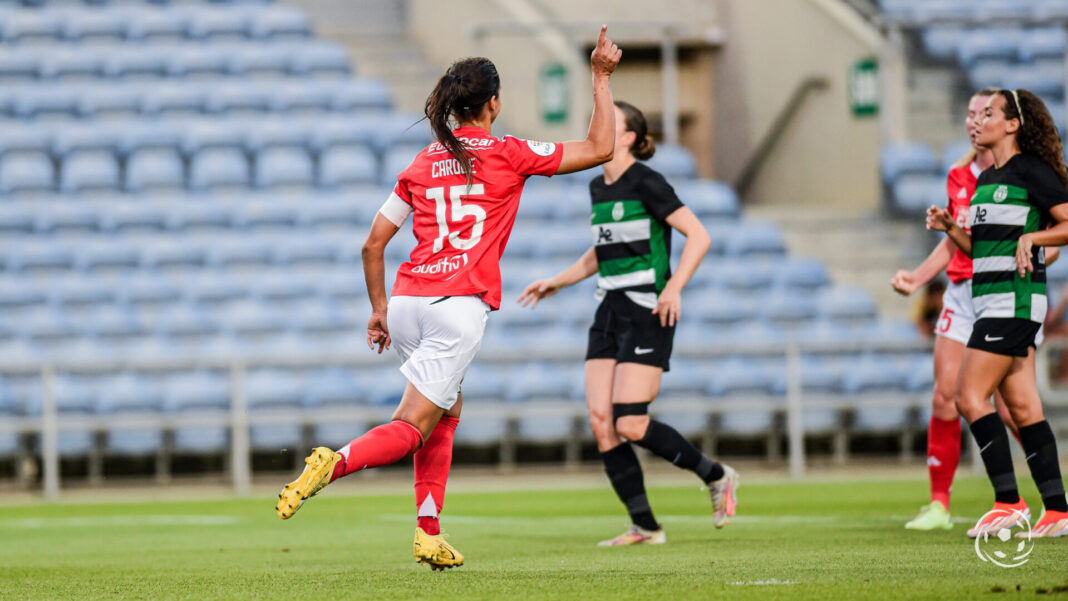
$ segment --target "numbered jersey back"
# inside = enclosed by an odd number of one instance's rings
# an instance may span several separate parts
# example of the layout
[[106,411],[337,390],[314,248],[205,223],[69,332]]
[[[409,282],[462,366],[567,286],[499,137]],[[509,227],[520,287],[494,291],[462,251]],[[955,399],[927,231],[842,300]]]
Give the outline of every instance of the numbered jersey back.
[[499,309],[501,296],[500,260],[515,220],[519,201],[526,179],[532,175],[552,176],[560,164],[563,149],[557,144],[530,141],[511,137],[495,138],[479,127],[464,127],[453,132],[471,153],[473,180],[469,186],[461,164],[437,141],[418,154],[412,162],[399,176],[393,194],[412,208],[414,233],[417,243],[408,261],[400,266],[392,294],[397,295],[420,296],[443,296],[477,294],[494,309]]

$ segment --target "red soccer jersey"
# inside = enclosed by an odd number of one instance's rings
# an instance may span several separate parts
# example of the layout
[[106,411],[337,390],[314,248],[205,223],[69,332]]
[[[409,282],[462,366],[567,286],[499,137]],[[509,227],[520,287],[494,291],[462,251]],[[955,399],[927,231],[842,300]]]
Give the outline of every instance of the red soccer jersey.
[[[970,232],[969,219],[970,201],[976,190],[977,179],[981,172],[976,163],[972,162],[967,165],[956,167],[950,170],[947,180],[947,191],[949,203],[947,209],[958,225],[966,232]],[[972,259],[958,248],[957,247],[946,269],[947,277],[955,284],[972,278],[973,274]]]
[[413,233],[417,242],[408,260],[399,267],[392,295],[443,296],[478,294],[494,310],[499,309],[501,298],[500,260],[512,230],[525,180],[532,175],[552,176],[562,160],[562,145],[524,140],[508,136],[498,139],[479,127],[465,127],[454,130],[454,134],[472,152],[473,182],[469,189],[460,164],[440,143],[434,142],[416,156],[410,165],[400,174],[393,193],[413,209]]

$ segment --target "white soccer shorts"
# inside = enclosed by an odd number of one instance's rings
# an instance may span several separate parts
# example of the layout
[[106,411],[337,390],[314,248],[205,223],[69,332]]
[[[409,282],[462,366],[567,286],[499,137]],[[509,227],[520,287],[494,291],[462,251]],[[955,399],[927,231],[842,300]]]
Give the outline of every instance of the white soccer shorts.
[[[972,300],[972,280],[968,279],[959,283],[950,282],[943,296],[943,308],[935,327],[934,333],[966,345],[971,336],[975,320],[975,315]],[[1036,336],[1036,346],[1040,345],[1044,338],[1044,328],[1040,328]]]
[[387,324],[393,345],[402,361],[400,370],[414,387],[436,405],[446,411],[450,410],[458,399],[460,383],[480,347],[489,313],[491,308],[477,295],[447,297],[394,296],[388,301]]

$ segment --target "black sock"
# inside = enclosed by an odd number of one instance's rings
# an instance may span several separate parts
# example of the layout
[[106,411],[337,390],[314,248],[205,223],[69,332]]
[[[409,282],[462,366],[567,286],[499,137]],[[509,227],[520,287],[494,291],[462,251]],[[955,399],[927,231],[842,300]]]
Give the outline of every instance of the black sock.
[[660,526],[655,519],[646,494],[642,470],[637,457],[630,443],[625,442],[601,455],[606,472],[616,493],[625,506],[631,518],[632,523],[646,530],[659,530]]
[[1051,428],[1046,420],[1019,429],[1020,438],[1032,476],[1042,497],[1045,508],[1052,511],[1068,511],[1063,482],[1060,469],[1055,437]]
[[724,471],[721,465],[704,455],[675,429],[668,425],[651,419],[648,430],[643,438],[636,443],[677,466],[694,472],[707,484],[723,477]]
[[991,413],[977,420],[970,424],[970,429],[977,444],[989,478],[994,488],[996,501],[1004,503],[1015,503],[1019,501],[1019,496],[1012,463],[1008,437],[1006,429],[997,413]]

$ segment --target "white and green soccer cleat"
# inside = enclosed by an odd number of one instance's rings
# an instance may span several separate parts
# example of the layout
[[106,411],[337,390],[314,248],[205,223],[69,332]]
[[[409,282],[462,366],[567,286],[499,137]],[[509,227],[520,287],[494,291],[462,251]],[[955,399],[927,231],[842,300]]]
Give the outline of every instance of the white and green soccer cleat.
[[916,517],[905,525],[905,529],[922,531],[939,530],[949,530],[953,528],[953,524],[948,510],[939,501],[933,501],[929,504],[921,507],[920,511]]

